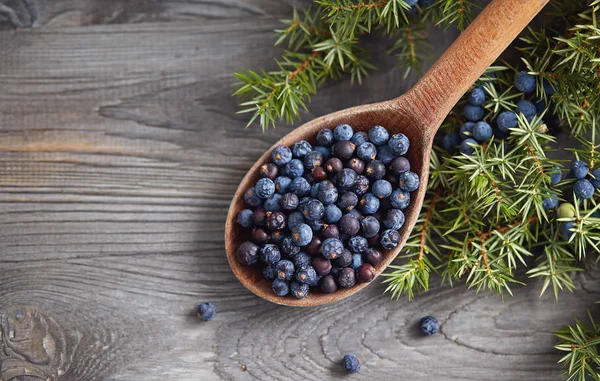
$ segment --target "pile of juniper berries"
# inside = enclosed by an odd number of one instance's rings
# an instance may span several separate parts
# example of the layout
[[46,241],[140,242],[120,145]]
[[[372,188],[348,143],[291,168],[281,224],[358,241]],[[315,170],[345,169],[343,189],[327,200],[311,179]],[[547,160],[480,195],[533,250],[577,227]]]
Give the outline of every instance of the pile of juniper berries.
[[419,188],[419,176],[410,170],[410,163],[404,156],[410,148],[409,138],[402,133],[391,135],[383,126],[376,126],[365,132],[354,132],[350,125],[344,124],[333,129],[322,129],[316,136],[316,147],[306,141],[296,142],[293,147],[277,146],[271,153],[272,162],[260,166],[260,180],[243,195],[248,208],[239,212],[237,221],[248,233],[249,239],[239,246],[236,255],[241,264],[257,267],[272,284],[273,292],[279,296],[292,295],[297,298],[306,298],[311,287],[320,289],[323,293],[334,293],[339,287],[346,288],[352,287],[358,282],[371,282],[375,276],[375,267],[384,260],[384,250],[391,250],[400,243],[400,230],[405,222],[404,210],[410,205],[411,193]]

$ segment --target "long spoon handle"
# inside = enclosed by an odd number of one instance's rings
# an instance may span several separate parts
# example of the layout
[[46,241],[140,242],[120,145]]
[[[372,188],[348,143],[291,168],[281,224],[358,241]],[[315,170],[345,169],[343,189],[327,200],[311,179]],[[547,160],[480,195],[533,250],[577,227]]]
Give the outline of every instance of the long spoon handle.
[[423,127],[431,129],[428,134],[431,138],[439,126],[439,124],[461,97],[480,76],[499,56],[506,48],[541,10],[549,0],[493,0],[457,39],[413,88],[405,96],[402,102],[418,109],[420,114]]

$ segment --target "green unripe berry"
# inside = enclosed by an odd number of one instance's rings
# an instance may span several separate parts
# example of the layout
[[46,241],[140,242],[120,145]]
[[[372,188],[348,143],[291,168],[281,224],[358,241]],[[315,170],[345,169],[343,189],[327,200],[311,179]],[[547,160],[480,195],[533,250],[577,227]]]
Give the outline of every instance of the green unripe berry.
[[573,218],[575,215],[575,207],[570,203],[563,203],[558,207],[557,212],[557,217],[560,218]]

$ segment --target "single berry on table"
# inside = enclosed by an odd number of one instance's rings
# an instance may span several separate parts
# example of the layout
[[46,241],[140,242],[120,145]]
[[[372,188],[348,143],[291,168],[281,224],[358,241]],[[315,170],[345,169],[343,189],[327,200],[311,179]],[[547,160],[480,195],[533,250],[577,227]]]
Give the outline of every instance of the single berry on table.
[[388,145],[391,151],[396,155],[403,155],[407,153],[410,146],[409,140],[407,136],[401,133],[399,133],[392,136],[388,142]]
[[589,167],[587,163],[584,161],[576,160],[571,163],[570,170],[571,175],[575,178],[579,179],[583,179],[587,176],[589,171]]
[[277,245],[271,244],[267,244],[261,248],[259,252],[260,260],[264,263],[268,265],[273,265],[280,261],[281,257],[280,251]]
[[360,224],[358,219],[354,216],[350,214],[344,214],[340,220],[337,225],[341,233],[347,234],[351,236],[357,234],[360,229]]
[[442,140],[442,145],[445,150],[451,153],[454,152],[461,142],[461,138],[459,132],[451,132],[444,136]]
[[356,132],[351,139],[351,142],[355,144],[357,147],[364,143],[368,141],[368,134],[362,131],[358,131],[360,132]]
[[258,261],[258,252],[259,248],[255,243],[248,241],[244,241],[238,248],[236,255],[240,263],[247,265],[252,265]]
[[354,144],[347,140],[343,140],[338,142],[333,145],[332,150],[332,154],[338,158],[342,160],[347,160],[351,158],[354,154],[356,147]]
[[429,336],[434,334],[438,332],[439,330],[439,323],[435,317],[431,316],[427,316],[423,318],[422,318],[419,324],[420,330],[424,335]]
[[387,250],[389,250],[393,249],[398,246],[400,239],[400,235],[398,231],[396,230],[391,229],[387,229],[381,233],[380,239],[380,243],[383,248]]
[[[278,262],[275,266],[276,272],[276,278],[284,280],[291,280],[294,274],[295,270],[295,266],[293,262],[292,261],[283,259]],[[301,253],[297,254],[298,255]]]
[[293,179],[294,178],[302,176],[304,172],[304,166],[301,160],[297,159],[292,159],[285,167],[285,174],[289,177]]
[[[367,193],[361,197],[360,202],[360,207],[362,211],[366,214],[372,214],[376,213],[380,206],[380,200],[375,195],[371,193]],[[386,181],[384,180],[377,180],[380,181]]]
[[304,283],[292,282],[290,285],[290,290],[292,295],[298,299],[301,299],[307,296],[309,292],[309,285]]
[[340,256],[344,250],[344,245],[341,240],[334,238],[329,238],[324,240],[321,246],[321,253],[325,258],[330,259],[334,259]]
[[486,98],[486,94],[485,90],[479,87],[475,87],[471,92],[468,97],[468,102],[473,105],[478,106],[482,106],[485,102]]
[[320,146],[329,147],[333,142],[333,132],[329,129],[325,128],[327,129],[323,129],[318,132],[316,138],[317,142]]
[[463,111],[465,117],[468,121],[475,122],[476,122],[482,119],[484,115],[485,112],[482,106],[475,106],[470,104],[466,104]]
[[402,173],[399,177],[399,188],[406,192],[412,192],[418,189],[420,183],[419,178],[417,174],[413,172],[408,171]]
[[406,209],[409,205],[411,200],[410,195],[410,193],[406,192],[401,189],[396,189],[391,194],[389,199],[391,203],[392,208],[399,209]]
[[205,302],[207,303],[202,303],[197,306],[196,311],[198,318],[202,319],[204,321],[209,321],[213,319],[216,313],[216,312],[215,308],[213,304],[209,302]]
[[367,216],[360,221],[360,222],[362,233],[362,235],[366,238],[371,238],[373,237],[379,232],[380,228],[380,224],[377,218],[376,218],[372,216]]
[[252,210],[248,209],[242,209],[238,214],[237,222],[243,227],[248,228],[252,227],[254,225],[253,218],[254,214]]
[[348,354],[344,356],[343,361],[343,366],[345,371],[350,374],[357,373],[360,369],[361,368],[360,363],[356,355],[352,354]]
[[271,158],[274,163],[279,166],[283,166],[290,162],[291,159],[292,161],[292,152],[288,147],[281,145],[279,146],[278,146],[273,150],[271,154]]
[[368,263],[364,263],[358,268],[357,273],[357,277],[360,282],[367,283],[371,282],[375,277],[375,271],[374,267],[370,264]]
[[516,74],[514,82],[515,87],[521,92],[526,93],[533,92],[536,86],[536,82],[534,77],[525,71],[521,71]]
[[471,155],[475,152],[475,147],[479,146],[478,145],[477,141],[471,138],[466,138],[461,144],[459,150],[462,154]]
[[343,125],[339,125],[334,129],[333,134],[335,140],[339,141],[350,140],[354,134],[353,130],[351,126],[347,124],[341,124]]
[[462,124],[459,130],[459,134],[462,140],[464,140],[471,137],[472,135],[472,131],[475,125],[475,123],[471,122],[467,122],[463,124]]
[[375,145],[382,145],[384,144],[388,141],[389,137],[389,133],[384,127],[377,125],[375,126],[369,130],[368,135],[370,142],[374,144]]
[[292,179],[286,176],[279,176],[274,180],[275,188],[276,192],[280,194],[284,194],[288,192],[289,186],[291,185]]
[[368,246],[368,242],[367,239],[361,236],[352,236],[348,241],[348,248],[352,251],[356,253],[362,253],[367,250]]
[[578,179],[573,186],[573,193],[579,198],[584,199],[588,199],[593,197],[595,189],[591,182],[586,179]]
[[569,241],[573,235],[573,231],[570,230],[575,228],[575,223],[572,221],[568,221],[561,224],[560,229],[561,236],[567,241]]
[[337,291],[337,284],[333,276],[331,275],[325,275],[320,281],[320,288],[323,293],[332,293],[336,291]]
[[499,130],[503,132],[508,132],[509,128],[515,128],[518,124],[518,120],[517,116],[514,112],[510,111],[503,111],[498,114],[496,120],[496,124]]
[[272,289],[274,293],[278,296],[285,296],[289,294],[289,287],[288,283],[284,280],[280,279],[275,279],[272,284]]
[[369,263],[374,266],[378,265],[379,264],[383,261],[383,256],[381,252],[374,248],[370,248],[364,253],[364,257],[367,263]]
[[300,247],[308,245],[311,241],[313,237],[313,232],[311,228],[306,224],[301,224],[290,230],[292,233],[292,239],[296,245],[300,246]]
[[341,287],[348,288],[353,286],[356,284],[356,280],[355,271],[353,268],[349,267],[345,267],[340,270],[338,277],[338,282]]
[[482,142],[489,140],[492,137],[493,133],[492,127],[486,122],[482,121],[478,122],[477,122],[473,128],[472,133],[473,136],[477,141]]
[[268,178],[274,181],[277,177],[279,172],[279,167],[273,163],[268,163],[261,166],[259,172],[260,176]]
[[304,140],[302,140],[295,143],[292,148],[292,152],[294,157],[299,158],[303,158],[311,152],[312,152],[312,145],[308,142]]

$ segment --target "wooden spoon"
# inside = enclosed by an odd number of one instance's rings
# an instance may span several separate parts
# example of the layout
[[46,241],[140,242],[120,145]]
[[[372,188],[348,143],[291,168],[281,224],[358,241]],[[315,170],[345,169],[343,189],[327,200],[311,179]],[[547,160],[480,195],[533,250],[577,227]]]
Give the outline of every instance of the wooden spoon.
[[350,108],[315,119],[297,128],[284,137],[266,152],[252,167],[241,182],[230,205],[225,228],[225,242],[228,261],[234,273],[245,287],[262,298],[281,305],[298,306],[316,306],[340,300],[363,289],[368,283],[359,283],[351,288],[341,288],[331,295],[312,291],[305,299],[297,299],[292,296],[280,297],[273,293],[270,285],[255,268],[241,265],[236,256],[236,250],[246,237],[236,221],[238,212],[246,207],[243,197],[246,190],[258,180],[260,166],[270,161],[271,150],[278,145],[291,146],[300,139],[314,142],[317,132],[325,128],[332,128],[344,123],[350,124],[355,131],[367,131],[376,124],[386,127],[391,134],[401,132],[409,137],[411,144],[407,157],[411,164],[411,169],[420,175],[420,188],[411,195],[412,201],[405,213],[406,221],[401,231],[401,241],[396,249],[384,252],[384,261],[375,268],[377,276],[388,266],[401,250],[408,238],[418,218],[425,194],[428,180],[430,156],[434,135],[445,118],[460,98],[545,5],[549,0],[493,0],[467,29],[457,39],[416,85],[405,94],[393,100]]

